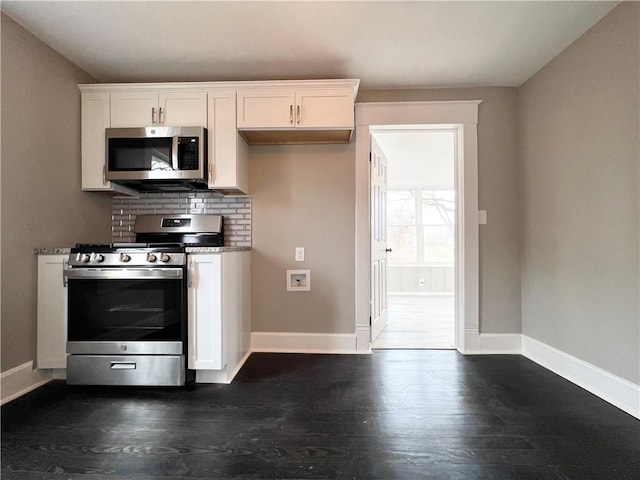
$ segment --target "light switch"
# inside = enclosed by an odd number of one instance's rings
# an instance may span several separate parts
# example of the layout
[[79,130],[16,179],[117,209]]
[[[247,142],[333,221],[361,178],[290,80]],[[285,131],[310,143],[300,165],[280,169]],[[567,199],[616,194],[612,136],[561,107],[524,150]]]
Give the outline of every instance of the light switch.
[[305,248],[303,247],[296,247],[295,250],[295,261],[298,262],[303,262],[305,258]]
[[478,224],[483,225],[487,224],[487,211],[485,210],[479,210],[478,213]]

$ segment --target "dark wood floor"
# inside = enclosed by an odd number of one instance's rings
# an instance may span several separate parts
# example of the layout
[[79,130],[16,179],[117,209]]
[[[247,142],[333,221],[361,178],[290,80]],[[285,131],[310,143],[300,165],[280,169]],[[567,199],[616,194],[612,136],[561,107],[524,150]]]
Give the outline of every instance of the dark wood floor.
[[57,381],[2,407],[2,479],[177,479],[198,478],[221,479],[506,479],[510,480],[539,479],[640,479],[640,422],[561,378],[520,356],[462,356],[454,351],[378,351],[369,356],[253,354],[232,385],[199,385],[196,390],[72,387]]

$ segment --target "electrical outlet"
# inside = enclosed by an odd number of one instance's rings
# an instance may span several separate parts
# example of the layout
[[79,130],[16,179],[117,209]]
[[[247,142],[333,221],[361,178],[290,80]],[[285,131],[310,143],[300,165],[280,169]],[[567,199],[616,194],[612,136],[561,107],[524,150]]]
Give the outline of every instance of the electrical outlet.
[[295,261],[298,262],[303,262],[305,258],[305,248],[303,247],[296,247],[295,250]]

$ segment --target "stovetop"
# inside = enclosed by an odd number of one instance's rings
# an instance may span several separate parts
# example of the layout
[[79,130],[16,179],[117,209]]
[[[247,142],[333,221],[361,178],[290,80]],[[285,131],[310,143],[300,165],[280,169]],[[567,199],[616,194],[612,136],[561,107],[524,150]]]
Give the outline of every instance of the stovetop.
[[67,262],[70,268],[107,267],[181,267],[186,265],[186,255],[183,247],[168,246],[162,247],[145,247],[129,244],[125,247],[112,245],[80,245],[72,249]]
[[139,215],[136,219],[134,230],[136,234],[135,242],[129,243],[95,244],[79,243],[71,249],[68,261],[69,267],[137,266],[166,267],[186,264],[186,247],[223,247],[223,220],[221,215]]
[[[70,249],[72,254],[83,253],[116,253],[126,251],[148,252],[152,251],[171,252],[184,252],[186,248],[192,245],[183,243],[158,243],[134,242],[132,243],[93,244],[83,243],[79,243]],[[221,246],[219,245],[206,245],[209,246]]]

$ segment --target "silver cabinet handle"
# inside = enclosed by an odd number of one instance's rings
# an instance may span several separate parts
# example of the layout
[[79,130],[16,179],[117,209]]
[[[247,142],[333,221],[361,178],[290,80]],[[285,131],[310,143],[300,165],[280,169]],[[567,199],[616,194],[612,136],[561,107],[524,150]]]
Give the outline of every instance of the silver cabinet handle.
[[152,125],[156,125],[157,122],[156,117],[156,108],[154,107],[152,107]]
[[65,258],[63,261],[63,270],[62,274],[63,278],[63,287],[65,287],[66,288],[68,284],[67,272],[68,260]]
[[195,274],[193,262],[193,258],[189,258],[188,265],[188,273],[187,271],[188,279],[188,288],[192,288],[193,286],[193,278]]
[[102,180],[104,186],[105,184],[105,187],[108,183],[106,179],[106,162],[103,166],[102,173]]
[[301,109],[300,105],[297,105],[296,112],[297,125],[298,124],[300,124],[301,120]]
[[290,105],[290,124],[293,124],[294,123],[293,116],[293,105]]
[[159,123],[160,125],[164,125],[164,111],[162,107],[159,107]]

